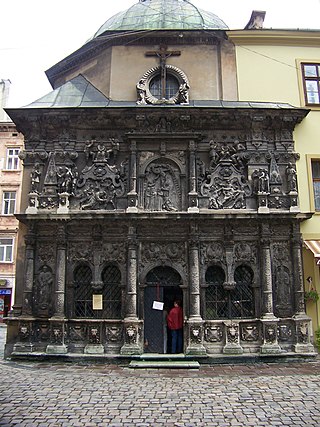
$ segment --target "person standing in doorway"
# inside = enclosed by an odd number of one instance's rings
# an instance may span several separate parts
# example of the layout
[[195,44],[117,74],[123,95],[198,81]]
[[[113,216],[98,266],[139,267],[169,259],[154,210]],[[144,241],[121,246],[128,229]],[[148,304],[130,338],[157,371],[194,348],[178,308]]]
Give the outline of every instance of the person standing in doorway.
[[182,353],[183,335],[183,311],[180,305],[180,301],[174,301],[174,307],[170,311],[167,317],[167,321],[168,327],[171,333],[171,338],[172,344],[171,353]]

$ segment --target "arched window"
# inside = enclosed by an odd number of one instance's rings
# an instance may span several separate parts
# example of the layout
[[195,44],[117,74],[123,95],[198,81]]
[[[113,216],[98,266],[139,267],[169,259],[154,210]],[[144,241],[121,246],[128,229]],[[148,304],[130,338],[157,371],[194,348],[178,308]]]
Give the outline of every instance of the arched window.
[[208,285],[205,291],[205,303],[204,318],[208,320],[213,319],[226,318],[228,311],[228,293],[224,290],[223,285],[225,278],[225,274],[222,268],[218,266],[212,266],[207,269],[205,277],[206,283]]
[[251,268],[244,265],[237,267],[234,274],[234,280],[236,283],[234,289],[225,289],[223,285],[225,281],[225,274],[222,268],[217,266],[212,266],[208,268],[205,278],[207,286],[205,293],[205,302],[204,319],[222,319],[245,318],[249,318],[254,317],[255,313],[254,308],[254,301],[252,284],[253,280],[253,272]]
[[81,317],[90,318],[95,316],[92,309],[92,289],[91,285],[92,277],[92,273],[90,267],[84,263],[77,266],[74,271],[74,313],[76,317]]
[[120,286],[121,282],[121,274],[119,270],[116,266],[112,265],[107,265],[104,269],[102,273],[103,289],[103,317],[109,319],[117,319],[121,318],[121,290]]
[[240,266],[236,268],[234,275],[234,279],[236,283],[236,287],[231,293],[231,317],[242,318],[247,318],[254,317],[254,311],[253,290],[252,286],[253,278],[253,272],[251,268],[244,265],[240,265]]
[[[92,274],[91,269],[88,265],[83,263],[77,266],[74,271],[74,292],[75,298],[74,313],[76,317],[83,318],[94,318],[117,319],[121,318],[121,290],[120,286],[121,280],[121,274],[118,268],[113,265],[106,266],[102,272],[102,279],[103,285],[102,289],[98,291],[94,291],[91,285],[92,279]],[[93,310],[92,300],[95,293],[102,294],[103,303],[102,310]]]

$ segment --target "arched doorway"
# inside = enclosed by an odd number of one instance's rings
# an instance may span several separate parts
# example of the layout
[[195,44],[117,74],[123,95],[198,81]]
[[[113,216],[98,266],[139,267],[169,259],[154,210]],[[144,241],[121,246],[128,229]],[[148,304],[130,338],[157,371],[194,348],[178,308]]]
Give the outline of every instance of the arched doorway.
[[[179,273],[171,267],[165,266],[159,266],[150,271],[146,277],[146,286],[144,294],[144,331],[145,351],[151,353],[171,353],[171,345],[170,336],[167,331],[166,316],[168,312],[173,306],[174,301],[179,300],[183,305],[183,294],[180,287],[181,283],[181,278]],[[156,309],[157,304],[154,304],[155,301],[163,303],[163,309]]]

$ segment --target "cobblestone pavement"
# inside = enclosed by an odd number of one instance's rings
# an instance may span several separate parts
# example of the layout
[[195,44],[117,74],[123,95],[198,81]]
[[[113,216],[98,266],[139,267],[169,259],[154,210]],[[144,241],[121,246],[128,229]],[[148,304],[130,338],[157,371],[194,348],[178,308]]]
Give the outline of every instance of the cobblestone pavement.
[[44,362],[24,362],[0,361],[1,376],[0,389],[0,426],[50,427],[69,426],[153,427],[164,426],[189,427],[216,426],[220,427],[299,426],[320,426],[320,359],[311,362],[303,363],[299,362],[275,364],[225,365],[203,366],[198,370],[135,370],[122,366],[95,364],[56,364]]

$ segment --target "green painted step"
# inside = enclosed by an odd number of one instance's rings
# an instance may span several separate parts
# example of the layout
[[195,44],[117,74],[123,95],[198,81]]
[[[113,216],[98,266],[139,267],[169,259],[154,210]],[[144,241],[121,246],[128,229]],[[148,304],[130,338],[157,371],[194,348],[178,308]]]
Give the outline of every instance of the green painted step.
[[168,369],[199,369],[200,365],[199,362],[195,361],[173,360],[135,360],[130,362],[129,367],[132,368],[153,368],[157,369],[161,368]]

